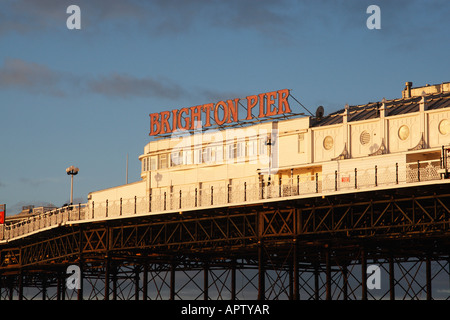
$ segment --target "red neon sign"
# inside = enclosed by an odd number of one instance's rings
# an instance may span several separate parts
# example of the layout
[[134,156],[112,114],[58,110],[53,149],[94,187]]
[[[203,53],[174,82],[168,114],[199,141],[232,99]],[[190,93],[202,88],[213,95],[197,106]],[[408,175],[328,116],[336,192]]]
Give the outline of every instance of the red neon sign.
[[[150,114],[150,136],[170,133],[179,130],[193,130],[202,126],[207,127],[214,125],[222,126],[225,123],[239,122],[239,103],[241,99],[237,98],[230,100],[222,101],[195,106],[188,108],[184,108]],[[289,89],[280,90],[246,97],[246,103],[247,115],[245,120],[249,120],[253,119],[252,110],[258,106],[258,118],[268,117],[291,112],[288,100],[289,94]],[[202,125],[202,116],[206,121]]]

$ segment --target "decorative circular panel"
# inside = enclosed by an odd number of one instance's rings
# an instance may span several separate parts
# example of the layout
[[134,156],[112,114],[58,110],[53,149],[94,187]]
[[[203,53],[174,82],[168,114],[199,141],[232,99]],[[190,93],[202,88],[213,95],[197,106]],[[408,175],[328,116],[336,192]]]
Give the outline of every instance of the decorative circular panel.
[[326,150],[330,150],[333,146],[333,138],[330,136],[326,136],[323,141],[323,145]]
[[399,128],[398,135],[401,140],[406,140],[408,138],[409,134],[409,130],[408,126],[404,125],[403,125]]
[[360,136],[360,141],[362,145],[365,145],[369,143],[370,141],[370,135],[367,131],[363,131]]
[[449,122],[446,118],[439,123],[439,132],[444,135],[448,134],[450,131],[450,120]]

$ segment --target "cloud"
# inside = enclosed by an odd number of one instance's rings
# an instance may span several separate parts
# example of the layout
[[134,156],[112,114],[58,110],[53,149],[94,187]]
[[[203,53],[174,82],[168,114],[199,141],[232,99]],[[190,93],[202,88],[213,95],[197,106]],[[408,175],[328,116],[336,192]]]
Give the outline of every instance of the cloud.
[[87,84],[88,88],[91,92],[107,96],[114,97],[128,98],[129,97],[155,97],[171,99],[177,99],[186,94],[185,90],[180,86],[172,81],[164,78],[157,79],[149,76],[145,77],[137,77],[126,74],[113,73],[115,74],[103,76],[90,80]]
[[212,89],[198,88],[198,89],[194,91],[197,92],[197,99],[204,99],[207,101],[213,102],[231,99],[238,98],[243,98],[250,95],[242,92],[227,91],[223,91]]
[[7,58],[0,67],[0,90],[8,89],[19,89],[32,94],[44,94],[57,97],[66,97],[71,95],[75,95],[81,92],[86,93],[91,93],[113,98],[127,98],[141,97],[148,98],[152,97],[173,100],[177,100],[181,98],[193,97],[210,101],[226,99],[237,97],[242,97],[243,93],[231,92],[223,92],[206,88],[187,88],[172,80],[161,76],[146,76],[140,77],[123,73],[114,73],[95,76],[90,75],[78,76],[71,73],[55,70],[44,65],[19,59]]
[[[381,7],[382,27],[381,33],[397,36],[405,36],[417,37],[417,33],[428,33],[448,24],[448,16],[450,9],[446,0],[414,1],[402,0],[391,1],[383,0],[347,0],[343,1],[307,0],[302,1],[286,0],[275,1],[271,0],[192,0],[188,1],[174,0],[154,0],[150,1],[128,0],[79,0],[75,2],[81,9],[82,28],[88,34],[96,34],[113,26],[125,33],[138,28],[154,36],[176,35],[207,28],[219,28],[232,31],[252,30],[274,39],[281,38],[285,39],[300,34],[304,37],[316,29],[321,30],[325,25],[332,30],[364,29],[367,17],[366,10],[369,5],[375,4]],[[11,32],[27,33],[53,30],[66,31],[67,7],[74,3],[70,0],[3,0],[0,15],[0,34]]]
[[33,179],[29,178],[22,178],[18,180],[23,184],[30,186],[34,188],[40,187],[41,185],[49,183],[57,183],[61,182],[61,178],[37,178]]
[[63,74],[55,71],[43,65],[18,59],[14,59],[8,58],[0,68],[0,87],[7,88],[16,88],[23,89],[29,92],[36,93],[41,92],[56,96],[60,96],[64,95],[63,90],[59,87],[63,79]]
[[[172,0],[154,0],[150,1],[126,0],[79,0],[75,2],[81,9],[82,28],[98,31],[109,26],[118,26],[122,28],[133,27],[139,27],[154,35],[181,34],[186,33],[199,24],[203,27],[219,27],[233,30],[250,28],[266,33],[281,32],[288,22],[298,18],[289,14],[289,10],[284,10],[290,2],[285,0],[281,1],[263,0],[256,1],[250,0],[192,0],[188,1]],[[66,12],[67,7],[74,3],[68,0],[14,0],[6,0],[0,13],[0,33],[17,32],[21,33],[38,32],[49,30],[60,30],[64,32],[66,19],[70,16]]]
[[58,71],[50,68],[44,65],[19,59],[7,58],[0,67],[0,88],[20,89],[33,94],[44,94],[59,97],[64,97],[81,91],[103,95],[109,97],[119,97],[123,98],[136,97],[155,97],[171,99],[177,99],[186,94],[185,90],[179,85],[168,79],[163,78],[143,77],[138,77],[130,75],[117,73],[105,75],[101,75],[97,77],[89,76],[80,77],[71,73]]
[[25,33],[49,28],[65,22],[67,18],[65,14],[67,6],[70,5],[69,1],[42,0],[38,1],[26,0],[19,0],[15,1],[7,0],[2,3],[2,9],[0,13],[0,34],[12,32]]

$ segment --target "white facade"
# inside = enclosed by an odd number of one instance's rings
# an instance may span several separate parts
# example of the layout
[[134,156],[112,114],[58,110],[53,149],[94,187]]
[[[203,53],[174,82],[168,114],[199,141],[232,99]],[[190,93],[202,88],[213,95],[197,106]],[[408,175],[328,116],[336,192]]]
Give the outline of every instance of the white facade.
[[[442,148],[450,145],[450,83],[416,88],[407,83],[402,98],[346,108],[322,118],[302,117],[262,123],[242,128],[237,126],[228,129],[187,134],[152,141],[144,147],[144,152],[139,158],[142,164],[141,181],[136,183],[90,193],[88,207],[95,209],[95,215],[118,215],[119,201],[133,204],[137,211],[152,212],[200,207],[265,199],[276,196],[304,196],[347,189],[360,190],[366,187],[399,184],[440,178]],[[108,214],[105,207],[108,199]]]

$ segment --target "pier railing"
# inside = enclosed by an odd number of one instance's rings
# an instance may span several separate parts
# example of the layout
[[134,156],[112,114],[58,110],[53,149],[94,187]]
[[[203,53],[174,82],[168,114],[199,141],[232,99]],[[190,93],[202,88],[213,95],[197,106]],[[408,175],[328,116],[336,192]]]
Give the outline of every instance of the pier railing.
[[358,191],[433,180],[438,180],[442,178],[441,164],[439,160],[432,161],[421,161],[400,166],[396,163],[391,166],[381,167],[376,165],[344,171],[337,171],[329,173],[317,173],[313,175],[291,175],[287,178],[280,178],[273,174],[270,180],[256,177],[230,184],[223,181],[217,182],[210,182],[199,185],[190,185],[174,186],[166,189],[158,188],[152,189],[147,196],[115,199],[108,199],[104,201],[90,201],[85,204],[81,204],[60,208],[37,215],[28,216],[19,221],[0,225],[0,241],[10,240],[36,232],[70,223],[74,221],[109,218],[129,217],[134,215],[209,208],[239,204],[263,202],[269,199],[310,196],[340,192]]

